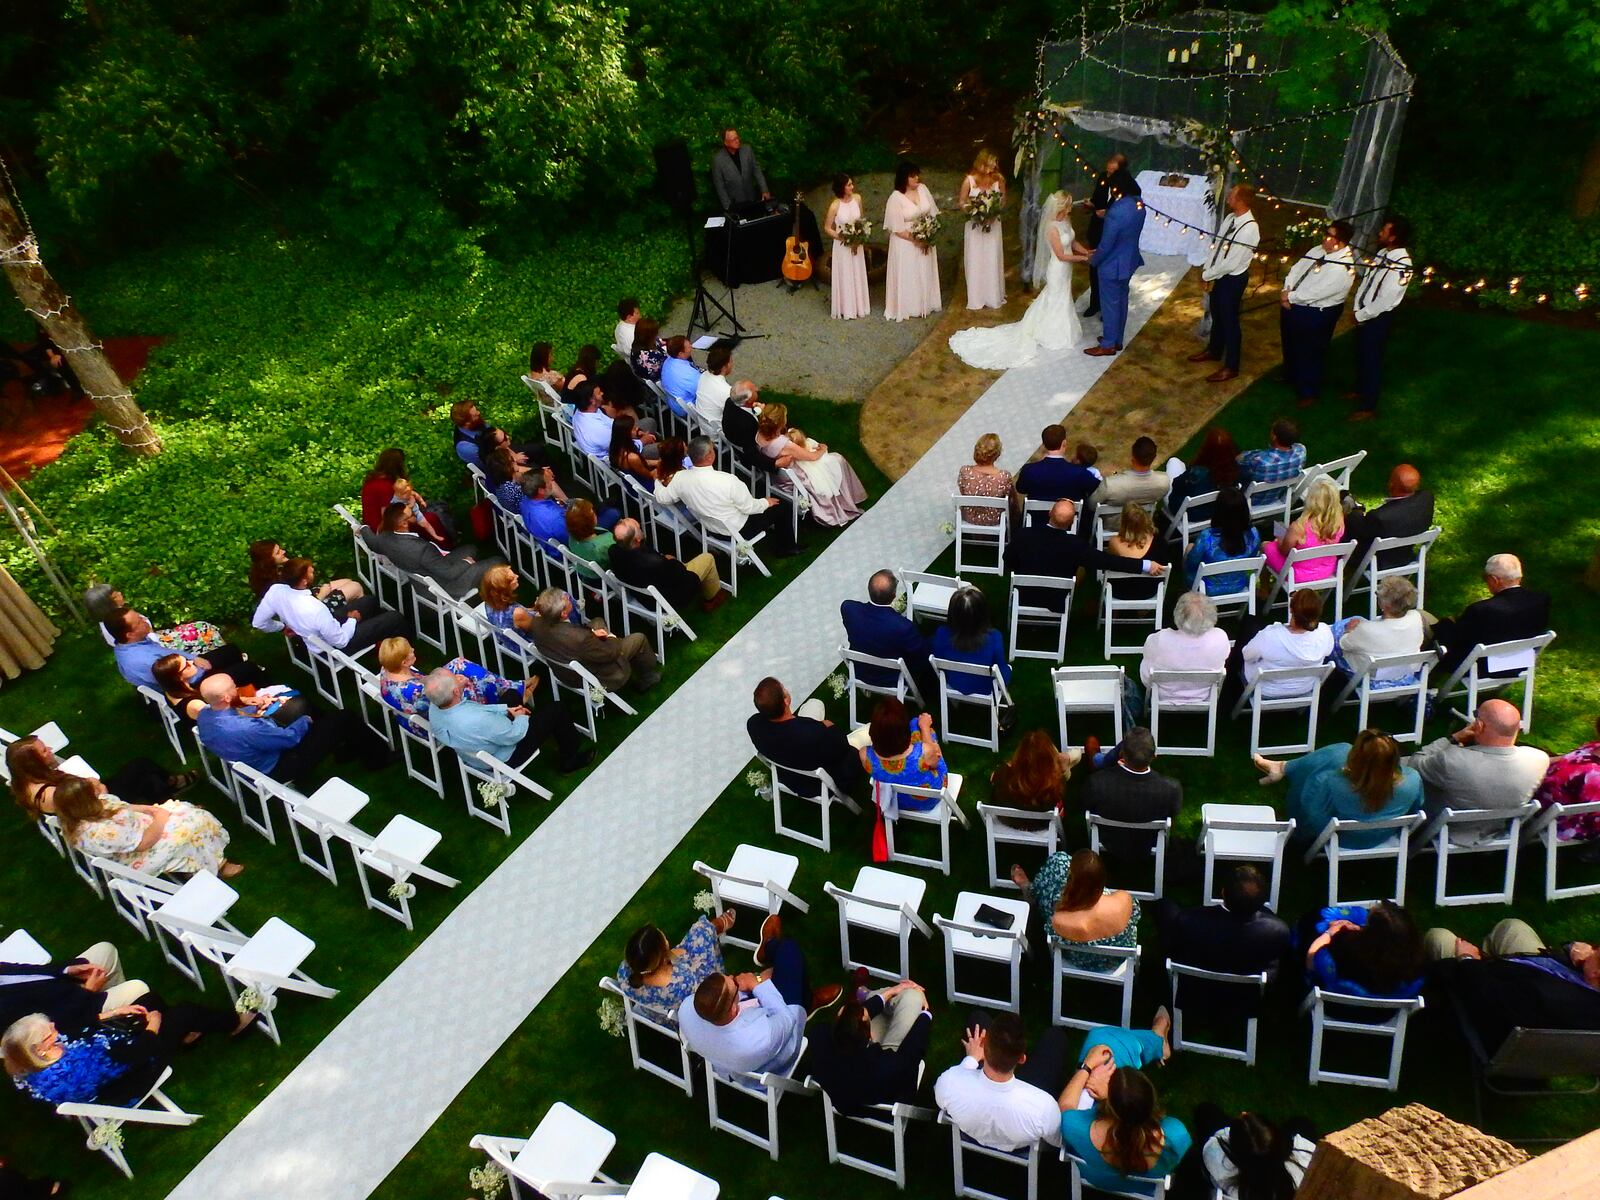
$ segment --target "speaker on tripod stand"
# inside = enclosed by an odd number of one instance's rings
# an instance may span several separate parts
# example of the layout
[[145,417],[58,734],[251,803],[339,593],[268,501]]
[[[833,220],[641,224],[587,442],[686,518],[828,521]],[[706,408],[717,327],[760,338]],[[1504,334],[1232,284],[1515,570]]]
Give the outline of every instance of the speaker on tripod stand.
[[[653,150],[658,192],[683,222],[692,275],[697,286],[688,331],[691,341],[697,327],[713,332],[718,319],[725,319],[732,325],[732,337],[749,336],[737,318],[735,288],[727,289],[726,304],[710,294],[705,283],[695,217],[697,193],[693,166],[686,142],[680,138],[656,145]],[[726,241],[731,259],[733,230],[728,228]]]

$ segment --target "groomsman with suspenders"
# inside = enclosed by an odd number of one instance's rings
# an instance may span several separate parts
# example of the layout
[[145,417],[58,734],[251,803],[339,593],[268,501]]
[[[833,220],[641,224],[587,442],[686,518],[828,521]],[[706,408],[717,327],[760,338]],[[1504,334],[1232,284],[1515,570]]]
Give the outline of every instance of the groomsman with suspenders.
[[1386,219],[1379,232],[1379,250],[1357,290],[1354,311],[1356,321],[1355,350],[1359,390],[1349,398],[1357,401],[1357,407],[1350,417],[1352,421],[1375,420],[1381,384],[1383,353],[1397,309],[1404,297],[1412,277],[1412,261],[1406,246],[1410,238],[1409,223],[1402,217],[1393,216]]
[[1312,406],[1320,395],[1328,349],[1344,303],[1354,282],[1354,259],[1349,243],[1353,230],[1348,220],[1333,220],[1326,227],[1326,239],[1303,254],[1289,270],[1282,289],[1280,329],[1286,377],[1299,399],[1300,408]]
[[1247,184],[1238,184],[1231,189],[1227,198],[1228,215],[1219,228],[1202,274],[1202,285],[1210,294],[1211,333],[1205,349],[1189,356],[1190,362],[1221,361],[1223,366],[1207,377],[1208,382],[1220,383],[1235,379],[1239,372],[1242,340],[1241,317],[1242,300],[1260,238],[1259,226],[1250,209],[1255,189]]

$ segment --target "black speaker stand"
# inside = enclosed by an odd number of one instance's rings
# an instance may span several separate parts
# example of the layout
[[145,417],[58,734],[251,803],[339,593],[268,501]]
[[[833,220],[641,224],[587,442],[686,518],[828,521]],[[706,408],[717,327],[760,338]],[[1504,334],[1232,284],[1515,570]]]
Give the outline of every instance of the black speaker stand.
[[[734,330],[727,338],[736,344],[741,341],[762,338],[768,335],[748,332],[737,316],[737,289],[729,284],[726,295],[726,305],[713,294],[706,284],[704,265],[700,257],[693,214],[685,213],[685,227],[692,275],[696,282],[696,289],[687,336],[692,343],[696,326],[711,334],[717,332],[714,326],[721,320],[726,320]],[[732,250],[735,233],[733,227],[725,226],[726,261],[724,265],[724,280],[732,274]],[[725,222],[735,220],[732,214],[725,214]]]

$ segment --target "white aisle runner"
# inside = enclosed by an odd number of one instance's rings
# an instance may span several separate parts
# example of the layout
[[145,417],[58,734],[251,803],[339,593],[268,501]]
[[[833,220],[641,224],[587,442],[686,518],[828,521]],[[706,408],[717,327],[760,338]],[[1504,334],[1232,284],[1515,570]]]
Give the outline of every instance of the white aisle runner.
[[[951,542],[940,526],[952,518],[954,479],[980,433],[996,431],[1007,445],[1006,462],[1018,467],[1036,447],[1039,430],[1071,409],[1114,360],[1070,351],[1005,373],[897,484],[650,716],[365,1000],[170,1193],[169,1200],[363,1200],[382,1181],[638,890],[747,763],[753,754],[744,728],[755,683],[776,674],[796,697],[810,694],[838,665],[839,603],[862,596],[869,573],[884,566],[925,569]],[[1129,339],[1162,303],[1188,267],[1180,258],[1160,258],[1135,280],[1129,319]],[[642,787],[662,763],[680,763],[670,790]],[[573,904],[574,887],[582,881],[584,903]],[[463,828],[452,837],[478,836]]]

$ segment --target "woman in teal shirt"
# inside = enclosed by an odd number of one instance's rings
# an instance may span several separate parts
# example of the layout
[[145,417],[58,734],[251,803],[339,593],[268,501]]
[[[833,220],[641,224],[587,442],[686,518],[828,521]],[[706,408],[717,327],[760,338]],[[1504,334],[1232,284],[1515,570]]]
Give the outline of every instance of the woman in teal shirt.
[[[1370,728],[1358,734],[1355,743],[1335,743],[1291,762],[1279,762],[1256,755],[1252,760],[1265,774],[1264,784],[1288,780],[1287,812],[1296,822],[1295,837],[1313,841],[1332,819],[1378,821],[1421,811],[1423,800],[1422,782],[1415,769],[1401,768],[1399,745],[1387,734]],[[1369,849],[1393,835],[1388,831],[1342,833],[1341,846],[1348,849]]]
[[[1061,1123],[1062,1143],[1067,1152],[1080,1160],[1079,1173],[1084,1184],[1097,1189],[1154,1194],[1154,1185],[1142,1185],[1140,1179],[1160,1179],[1171,1174],[1191,1146],[1191,1137],[1180,1120],[1162,1113],[1156,1090],[1147,1076],[1131,1066],[1112,1069],[1103,1099],[1092,1109],[1080,1110],[1075,1107],[1092,1073],[1081,1066],[1068,1083],[1061,1099],[1064,1109]],[[1111,1070],[1109,1063],[1095,1068],[1099,1071]]]

